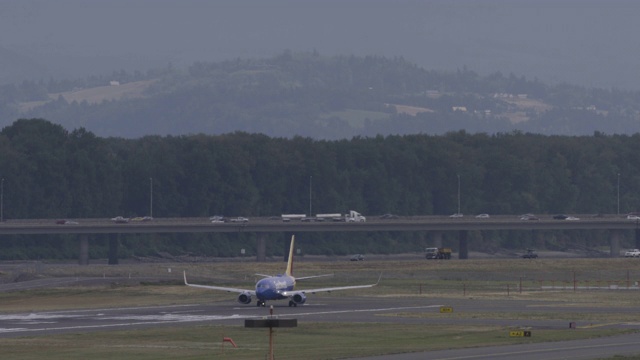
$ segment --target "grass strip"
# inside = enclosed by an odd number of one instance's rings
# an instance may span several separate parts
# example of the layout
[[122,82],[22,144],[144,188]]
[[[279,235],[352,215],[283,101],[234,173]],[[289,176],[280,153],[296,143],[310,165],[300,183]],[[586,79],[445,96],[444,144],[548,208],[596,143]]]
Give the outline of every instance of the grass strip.
[[[559,341],[609,336],[624,333],[629,331],[607,329],[547,330],[534,330],[531,337],[509,337],[509,328],[489,326],[431,326],[410,324],[361,323],[304,323],[295,328],[274,330],[274,352],[277,358],[292,359],[323,360],[458,348],[540,342]],[[3,359],[42,359],[53,360],[134,358],[139,359],[215,359],[251,360],[264,358],[269,350],[268,329],[246,329],[240,326],[178,326],[128,331],[113,331],[5,339],[0,339],[0,346],[3,350]],[[222,342],[223,337],[229,337],[237,344],[238,348]]]

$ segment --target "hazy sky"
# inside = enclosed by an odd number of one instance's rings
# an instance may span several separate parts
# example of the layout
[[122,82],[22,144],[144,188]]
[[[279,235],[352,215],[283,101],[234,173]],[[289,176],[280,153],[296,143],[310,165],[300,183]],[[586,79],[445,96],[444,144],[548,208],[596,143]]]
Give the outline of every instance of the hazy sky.
[[589,86],[640,89],[640,1],[602,0],[442,0],[438,1],[384,0],[38,0],[0,0],[0,51],[0,66],[7,52],[37,64],[33,74],[43,73],[57,77],[97,74],[120,70],[144,70],[165,65],[186,66],[198,61],[215,61],[237,57],[257,57],[272,56],[286,49],[294,51],[318,51],[324,55],[342,54],[400,56],[427,69],[452,70],[465,66],[484,75],[496,71],[521,75],[551,83],[564,81]]

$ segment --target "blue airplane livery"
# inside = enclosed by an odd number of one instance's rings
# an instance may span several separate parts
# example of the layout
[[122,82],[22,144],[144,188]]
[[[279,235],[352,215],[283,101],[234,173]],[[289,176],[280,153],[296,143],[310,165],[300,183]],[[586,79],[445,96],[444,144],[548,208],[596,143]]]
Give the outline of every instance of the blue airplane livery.
[[300,280],[328,276],[333,274],[302,277],[296,279],[293,275],[294,236],[292,236],[291,241],[288,260],[285,274],[281,274],[274,276],[256,274],[265,277],[257,282],[255,286],[255,290],[205,285],[189,284],[186,277],[186,272],[183,272],[185,285],[193,287],[216,290],[238,293],[237,302],[244,304],[250,304],[254,295],[257,299],[257,306],[265,306],[266,301],[288,299],[290,307],[304,304],[306,301],[306,293],[328,292],[352,289],[369,288],[377,285],[377,283],[373,284],[349,286],[321,288],[304,290],[295,290],[296,280]]

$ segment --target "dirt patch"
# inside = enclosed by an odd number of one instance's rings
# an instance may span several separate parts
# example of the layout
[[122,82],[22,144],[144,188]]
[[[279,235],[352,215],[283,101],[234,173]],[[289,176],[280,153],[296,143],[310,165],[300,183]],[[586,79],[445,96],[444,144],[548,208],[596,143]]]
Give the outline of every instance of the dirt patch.
[[503,98],[502,100],[509,105],[509,110],[499,115],[505,117],[513,124],[516,124],[528,121],[530,118],[526,113],[541,113],[552,109],[552,106],[539,100],[526,98],[511,97],[513,98]]
[[397,113],[401,114],[405,114],[413,116],[415,116],[419,113],[424,112],[435,112],[432,110],[427,108],[404,105],[392,104],[387,104],[385,105],[395,107]]
[[515,98],[504,99],[504,101],[510,104],[515,105],[518,109],[523,110],[528,110],[538,112],[542,112],[550,110],[552,106],[543,102],[539,100],[526,98],[527,99]]
[[520,111],[516,111],[518,112],[507,112],[501,115],[505,117],[513,124],[515,124],[528,121],[530,118],[525,114],[527,113]]

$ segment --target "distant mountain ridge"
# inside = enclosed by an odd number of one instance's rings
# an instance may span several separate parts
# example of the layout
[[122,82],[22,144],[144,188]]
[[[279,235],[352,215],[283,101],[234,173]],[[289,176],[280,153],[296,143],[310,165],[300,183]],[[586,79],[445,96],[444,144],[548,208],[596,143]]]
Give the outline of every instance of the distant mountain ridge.
[[637,69],[640,2],[625,0],[428,0],[351,0],[347,3],[339,0],[270,0],[219,0],[215,1],[185,0],[176,1],[136,0],[134,7],[129,0],[117,0],[88,2],[77,0],[4,1],[0,6],[0,45],[47,70],[44,74],[19,68],[0,68],[0,76],[21,74],[14,82],[74,78],[117,71],[142,71],[171,64],[183,67],[198,61],[218,61],[238,58],[258,58],[271,56],[286,49],[298,52],[315,50],[330,56],[345,54],[357,56],[403,56],[422,67],[451,72],[466,66],[485,76],[496,71],[519,74],[554,85],[566,82],[582,86],[640,90],[640,73]]
[[629,134],[640,131],[640,106],[637,92],[582,88],[565,84],[553,86],[513,75],[493,74],[483,77],[465,68],[452,73],[425,70],[402,58],[340,56],[326,57],[316,53],[294,53],[286,51],[272,58],[250,59],[194,64],[185,70],[170,68],[145,74],[114,73],[111,77],[92,78],[79,82],[32,83],[20,92],[35,91],[34,101],[21,101],[5,106],[4,126],[19,118],[43,118],[71,129],[82,127],[99,135],[130,138],[151,135],[220,134],[238,131],[281,137],[303,136],[319,139],[340,139],[362,136],[423,133],[434,134],[463,130],[473,133],[500,133],[520,131],[552,135],[590,135],[596,132]]

